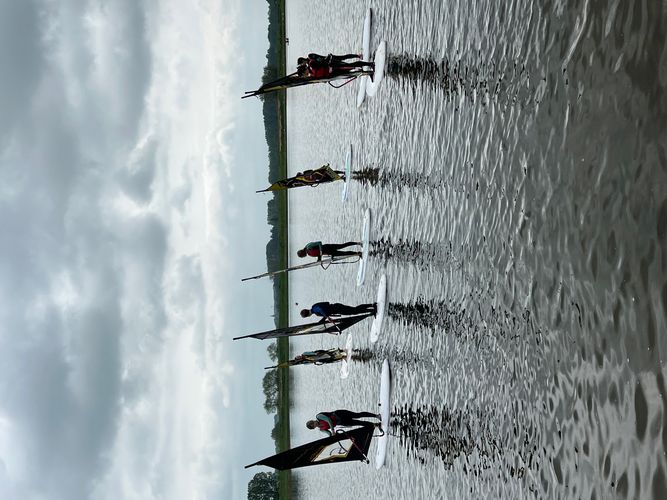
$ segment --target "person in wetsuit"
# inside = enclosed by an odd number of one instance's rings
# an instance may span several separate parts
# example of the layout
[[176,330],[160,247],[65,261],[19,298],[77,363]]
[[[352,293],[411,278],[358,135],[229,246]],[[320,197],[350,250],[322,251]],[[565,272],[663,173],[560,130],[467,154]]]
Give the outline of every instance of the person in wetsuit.
[[[300,60],[305,60],[310,65],[326,65],[332,68],[340,68],[338,67],[352,68],[368,66],[373,67],[375,62],[361,61],[362,55],[358,54],[351,54],[339,55],[329,54],[326,56],[314,53],[310,53],[306,58],[300,58]],[[358,61],[348,62],[349,59],[359,59]]]
[[368,412],[354,412],[344,409],[340,409],[332,412],[321,412],[317,414],[314,420],[310,420],[306,422],[307,429],[318,429],[328,435],[334,436],[336,427],[356,427],[360,426],[367,427],[374,427],[381,424],[356,419],[361,418],[372,418],[381,419],[381,415]]
[[360,256],[363,254],[358,251],[345,251],[342,249],[356,245],[361,246],[361,242],[350,241],[342,244],[324,244],[320,241],[310,242],[297,252],[298,257],[302,258],[309,257],[316,257],[320,262],[325,254],[332,257],[347,256]]
[[326,164],[316,169],[307,169],[302,172],[298,172],[295,176],[295,178],[300,178],[307,184],[311,185],[315,185],[320,182],[332,180],[330,174],[326,171],[326,167],[328,167],[336,174],[345,180],[345,172],[343,171],[331,169],[330,164]]
[[300,312],[301,317],[305,318],[314,315],[325,318],[329,318],[335,316],[341,316],[356,315],[368,313],[376,314],[377,308],[376,304],[363,304],[356,306],[350,306],[339,303],[319,302],[314,304],[308,309],[302,309]]
[[337,348],[333,348],[335,349],[308,351],[306,351],[301,354],[296,356],[290,363],[291,365],[306,364],[316,364],[316,365],[332,363],[342,360],[345,356],[345,351]]
[[342,75],[350,74],[354,69],[368,67],[374,68],[374,62],[359,61],[349,62],[346,59],[359,58],[359,54],[346,54],[341,56],[330,54],[327,56],[312,53],[306,58],[300,57],[297,61],[297,71],[300,75],[305,73],[312,78],[325,78]]

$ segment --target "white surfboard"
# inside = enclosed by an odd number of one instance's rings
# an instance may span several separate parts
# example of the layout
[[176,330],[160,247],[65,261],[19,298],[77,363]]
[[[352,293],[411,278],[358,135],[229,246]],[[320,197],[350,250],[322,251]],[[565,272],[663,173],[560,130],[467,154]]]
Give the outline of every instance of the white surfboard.
[[349,375],[349,371],[351,363],[351,359],[353,347],[353,337],[349,332],[347,335],[345,346],[346,355],[341,364],[340,373],[340,379],[346,379]]
[[382,81],[383,81],[386,62],[386,42],[382,41],[379,45],[375,53],[374,59],[375,65],[373,79],[372,81],[367,81],[366,86],[366,94],[369,96],[375,96]]
[[366,268],[369,255],[370,239],[370,209],[367,208],[363,219],[362,240],[362,254],[359,263],[357,278],[357,286],[363,285],[365,278]]
[[380,469],[384,465],[386,456],[389,434],[389,430],[391,405],[390,401],[391,395],[391,382],[389,360],[385,359],[382,366],[380,389],[380,398],[379,402],[381,419],[381,424],[384,435],[378,438],[378,444],[376,452],[376,469]]
[[345,180],[342,191],[341,196],[343,202],[345,202],[347,198],[348,194],[348,187],[351,179],[351,173],[352,151],[352,145],[350,145],[346,156],[344,172],[345,172]]
[[371,326],[370,337],[370,342],[375,343],[378,339],[380,334],[383,321],[385,314],[385,308],[387,287],[386,282],[386,276],[384,273],[380,279],[376,301],[377,307],[376,315]]
[[[362,53],[364,61],[368,61],[370,57],[370,41],[371,19],[372,16],[370,7],[366,13],[364,24],[362,39]],[[359,86],[356,103],[359,108],[364,101],[366,94],[366,85],[369,80],[369,76],[362,76],[358,78]]]

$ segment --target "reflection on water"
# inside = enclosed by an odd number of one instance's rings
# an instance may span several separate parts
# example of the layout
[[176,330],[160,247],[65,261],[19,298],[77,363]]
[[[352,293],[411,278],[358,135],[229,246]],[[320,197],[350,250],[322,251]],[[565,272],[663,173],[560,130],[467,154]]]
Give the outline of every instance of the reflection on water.
[[385,359],[390,359],[393,365],[399,365],[408,368],[414,367],[416,365],[422,365],[432,363],[432,359],[422,355],[422,353],[414,352],[408,349],[388,346],[386,345],[377,345],[373,348],[374,354],[374,360],[380,362]]
[[368,364],[375,364],[380,363],[386,358],[391,359],[392,363],[407,366],[432,362],[430,359],[426,358],[419,353],[412,352],[408,350],[395,348],[384,346],[377,346],[372,349],[368,348],[356,349],[353,350],[352,360],[356,362]]
[[380,176],[380,169],[377,167],[367,167],[356,170],[352,172],[352,177],[354,180],[359,182],[363,185],[368,185],[372,186],[376,185],[381,181]]
[[495,472],[499,478],[503,476],[519,480],[538,472],[541,452],[532,440],[534,429],[521,429],[515,425],[511,432],[520,439],[518,448],[510,448],[488,423],[493,420],[483,409],[471,410],[449,410],[445,407],[425,406],[415,407],[404,405],[393,410],[391,421],[391,435],[396,438],[408,457],[423,464],[436,459],[450,469],[458,460],[465,475],[479,476],[485,471]]
[[428,458],[420,453],[428,450],[450,467],[461,454],[470,455],[477,447],[475,438],[469,424],[459,411],[455,416],[445,409],[440,409],[433,407],[423,407],[413,408],[406,405],[394,409],[391,420],[392,436],[398,437],[400,444],[406,448],[407,453],[423,462]]
[[[444,177],[436,172],[426,175],[415,174],[398,169],[387,167],[381,168],[377,167],[375,168],[368,168],[354,173],[353,178],[366,186],[376,186],[385,189],[398,191],[407,190],[418,190],[422,191],[424,195],[437,196],[441,195],[442,191],[446,190],[459,193],[467,192],[469,197],[468,187],[464,185],[457,185],[456,180],[451,177]],[[479,190],[479,183],[474,187],[474,191]]]
[[[407,304],[393,303],[388,304],[388,313],[389,317],[404,324],[409,324],[430,330],[430,335],[446,334],[470,340],[478,340],[491,335],[512,340],[522,337],[529,330],[533,330],[529,311],[525,311],[520,318],[506,310],[498,309],[492,306],[484,312],[480,303],[473,310],[462,309],[444,301],[426,300],[420,298],[416,302]],[[535,333],[538,339],[542,332],[538,329]]]
[[457,265],[457,259],[450,243],[431,244],[400,239],[394,243],[390,238],[380,238],[379,240],[371,242],[371,246],[370,255],[382,259],[414,264],[423,269],[430,267],[441,267],[447,265]]
[[[469,62],[458,56],[453,60],[447,58],[440,60],[434,58],[415,55],[402,54],[389,56],[387,63],[387,74],[398,81],[416,87],[423,85],[440,88],[443,92],[443,98],[449,100],[458,100],[462,97],[469,102],[478,102],[484,106],[492,102],[511,104],[528,104],[536,93],[537,88],[533,83],[525,64],[515,61],[504,63],[484,62],[480,53],[477,60]],[[542,85],[548,80],[543,76],[541,80]]]
[[354,349],[351,358],[352,360],[360,362],[368,362],[375,358],[373,350],[367,349]]

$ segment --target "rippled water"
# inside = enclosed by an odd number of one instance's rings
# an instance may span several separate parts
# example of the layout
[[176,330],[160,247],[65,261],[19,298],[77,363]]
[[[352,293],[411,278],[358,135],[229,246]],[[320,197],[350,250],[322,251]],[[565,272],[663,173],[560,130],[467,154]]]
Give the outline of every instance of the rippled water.
[[[337,366],[293,368],[293,444],[317,438],[301,424],[318,411],[340,408],[363,410],[376,406],[381,359],[389,357],[393,370],[393,425],[387,464],[381,471],[358,463],[303,469],[296,473],[303,497],[416,498],[546,497],[589,498],[667,498],[667,416],[665,412],[667,336],[667,39],[667,4],[659,1],[400,1],[374,1],[373,47],[384,38],[388,44],[388,73],[377,96],[356,109],[356,83],[336,90],[323,85],[289,91],[288,137],[291,171],[328,162],[341,166],[348,143],[354,145],[354,169],[379,168],[375,181],[352,184],[349,202],[341,205],[338,185],[291,192],[291,243],[295,249],[310,240],[345,241],[358,238],[364,209],[371,207],[373,251],[364,287],[354,287],[355,266],[292,273],[291,300],[302,305],[324,300],[357,303],[372,301],[382,271],[388,275],[389,314],[379,342],[370,348],[367,324],[354,328],[356,346],[372,350],[370,360],[354,363],[348,380],[339,380]],[[288,0],[289,60],[308,52],[347,52],[360,49],[365,2]],[[343,344],[337,337],[314,336],[294,343],[294,350]]]

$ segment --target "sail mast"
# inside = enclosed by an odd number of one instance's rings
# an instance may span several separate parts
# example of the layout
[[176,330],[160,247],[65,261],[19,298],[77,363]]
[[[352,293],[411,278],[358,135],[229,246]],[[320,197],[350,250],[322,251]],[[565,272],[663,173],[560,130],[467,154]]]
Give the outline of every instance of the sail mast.
[[341,317],[328,320],[324,319],[317,322],[281,328],[233,338],[235,340],[246,338],[254,338],[262,340],[281,337],[285,337],[297,335],[305,335],[326,333],[335,334],[339,334],[344,330],[365,319],[373,316],[373,313],[365,313],[357,315]]
[[[333,256],[328,258],[324,258],[320,261],[316,261],[294,266],[279,270],[267,272],[255,276],[244,278],[240,281],[246,281],[265,277],[272,276],[286,272],[318,266],[318,265],[331,264],[342,261],[347,261],[350,263],[358,261],[358,257],[354,256],[341,256],[339,257]],[[351,257],[357,260],[350,260]]]

